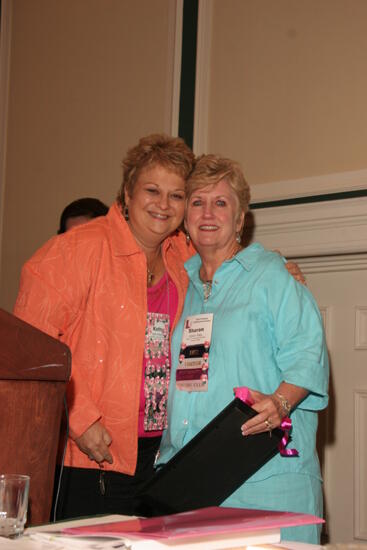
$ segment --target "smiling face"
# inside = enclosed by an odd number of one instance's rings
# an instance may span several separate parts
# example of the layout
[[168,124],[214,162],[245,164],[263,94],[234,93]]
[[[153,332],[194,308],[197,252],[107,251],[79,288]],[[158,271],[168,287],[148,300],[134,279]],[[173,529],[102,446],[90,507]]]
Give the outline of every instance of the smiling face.
[[125,203],[128,208],[130,228],[140,244],[144,246],[157,246],[169,235],[177,229],[182,222],[184,216],[185,200],[185,179],[160,165],[156,165],[150,168],[143,169],[140,173],[130,196],[125,191]]
[[239,204],[237,196],[230,186],[225,180],[221,180],[219,183],[199,189],[193,192],[188,201],[185,224],[194,245],[200,253],[210,250],[219,253],[225,257],[231,254],[236,247],[236,235],[241,229],[244,218],[244,213],[239,211]]

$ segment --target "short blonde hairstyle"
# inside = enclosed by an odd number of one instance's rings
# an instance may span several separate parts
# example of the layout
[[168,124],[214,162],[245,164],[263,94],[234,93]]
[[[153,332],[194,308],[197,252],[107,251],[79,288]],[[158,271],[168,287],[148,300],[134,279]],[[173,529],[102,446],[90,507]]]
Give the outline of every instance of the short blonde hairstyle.
[[161,166],[174,173],[180,176],[186,181],[193,169],[195,157],[192,151],[181,138],[173,137],[162,134],[153,134],[140,139],[137,145],[129,149],[126,156],[122,161],[123,173],[123,181],[116,200],[123,206],[125,205],[125,190],[131,198],[133,192],[134,186],[142,170],[149,167]]
[[230,159],[211,154],[206,154],[197,158],[196,165],[187,182],[187,197],[189,198],[196,191],[205,187],[216,184],[223,180],[227,182],[236,195],[239,203],[239,213],[247,213],[250,201],[250,188],[246,181],[241,168],[238,163]]

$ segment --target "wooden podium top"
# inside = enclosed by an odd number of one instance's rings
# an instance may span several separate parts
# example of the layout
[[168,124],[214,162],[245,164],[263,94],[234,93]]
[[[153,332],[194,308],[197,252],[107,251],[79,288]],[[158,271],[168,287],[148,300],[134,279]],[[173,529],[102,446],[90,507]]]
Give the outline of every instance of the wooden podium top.
[[0,308],[0,380],[30,380],[65,381],[69,379],[71,371],[71,354],[68,346]]

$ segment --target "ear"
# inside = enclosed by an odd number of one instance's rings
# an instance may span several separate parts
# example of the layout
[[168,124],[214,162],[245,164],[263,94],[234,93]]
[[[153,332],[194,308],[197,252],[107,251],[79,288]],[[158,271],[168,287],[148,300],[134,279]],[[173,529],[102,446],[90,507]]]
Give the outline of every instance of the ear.
[[127,207],[130,199],[130,198],[128,193],[126,189],[124,191],[124,202]]
[[236,225],[236,231],[241,234],[242,233],[245,221],[245,214],[242,210],[241,213],[239,215]]

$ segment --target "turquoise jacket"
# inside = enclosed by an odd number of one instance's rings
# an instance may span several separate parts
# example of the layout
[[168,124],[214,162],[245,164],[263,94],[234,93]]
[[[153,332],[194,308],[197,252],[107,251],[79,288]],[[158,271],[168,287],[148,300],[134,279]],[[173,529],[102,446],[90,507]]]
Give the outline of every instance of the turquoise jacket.
[[[184,264],[190,280],[183,313],[172,338],[172,371],[168,405],[169,425],[163,436],[158,463],[165,463],[195,435],[234,398],[233,387],[244,386],[268,394],[273,393],[282,381],[306,388],[310,392],[291,414],[293,427],[291,447],[299,450],[299,457],[283,457],[278,454],[249,479],[247,483],[263,480],[276,474],[299,472],[320,478],[320,471],[316,448],[317,411],[326,407],[328,402],[328,358],[321,316],[314,299],[309,290],[294,280],[288,273],[280,256],[263,248],[260,244],[255,243],[240,252],[233,258],[223,263],[214,275],[211,297],[204,303],[202,285],[199,275],[201,260],[198,254]],[[188,315],[213,312],[214,316],[209,361],[209,384],[207,392],[192,392],[180,391],[175,388],[175,372],[177,366],[184,321]]]

